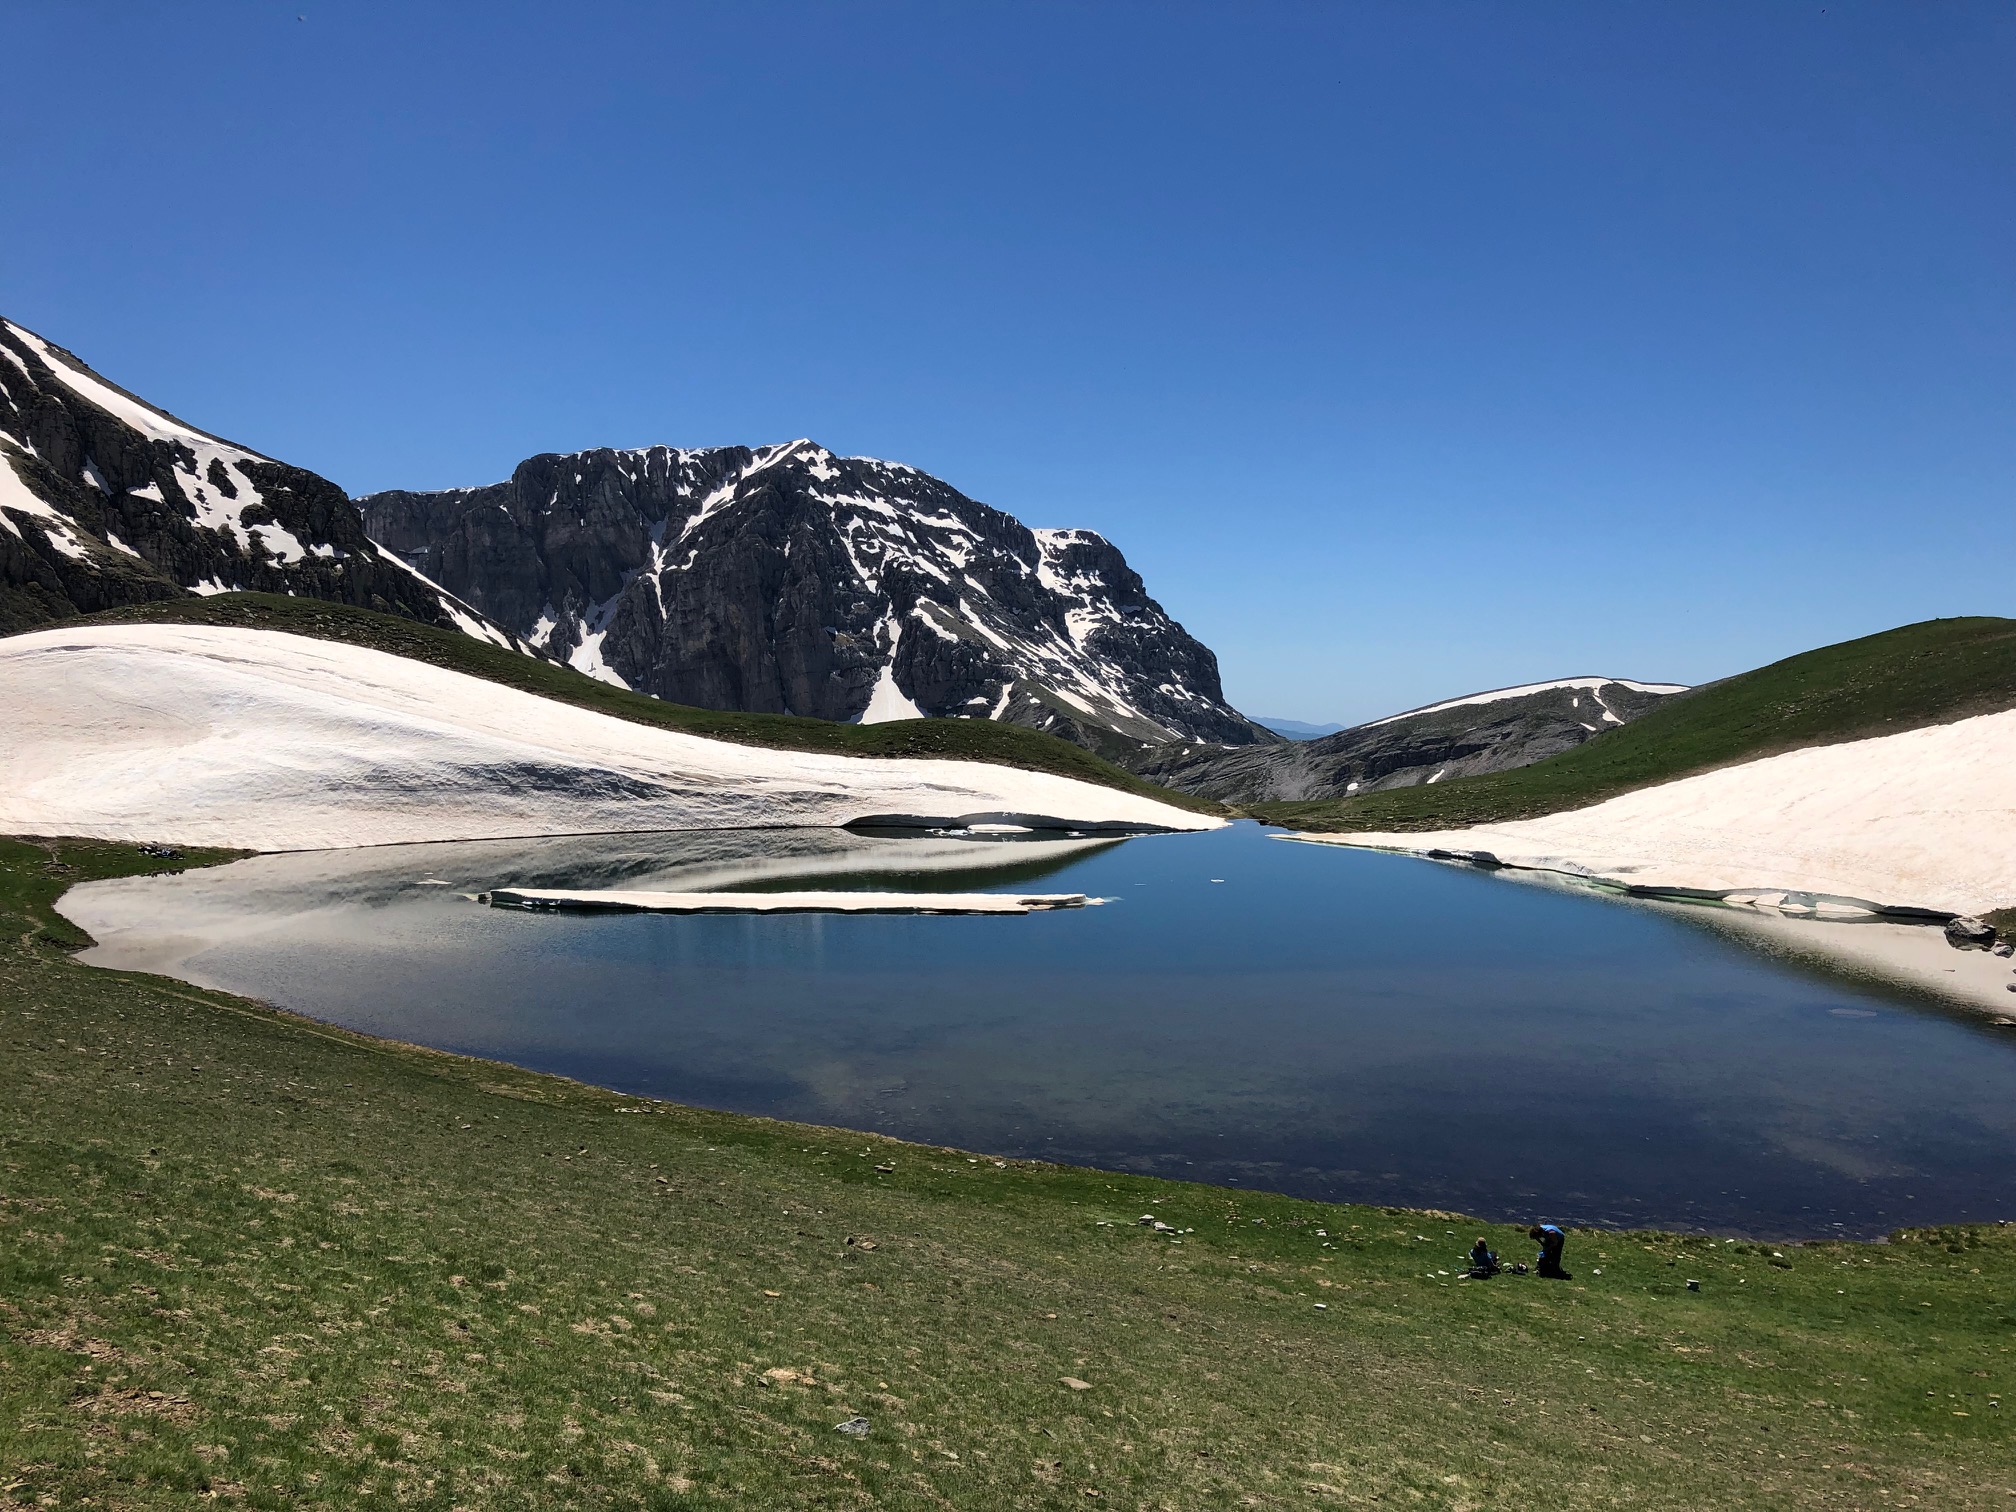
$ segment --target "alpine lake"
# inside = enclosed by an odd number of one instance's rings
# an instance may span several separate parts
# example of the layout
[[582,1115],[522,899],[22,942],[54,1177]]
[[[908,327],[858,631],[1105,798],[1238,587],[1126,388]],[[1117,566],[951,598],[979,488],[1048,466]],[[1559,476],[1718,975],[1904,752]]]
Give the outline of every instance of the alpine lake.
[[[1284,840],[1246,821],[1213,833],[1132,837],[780,830],[571,837],[278,854],[176,875],[85,884],[61,906],[100,941],[86,962],[169,974],[368,1033],[548,1071],[634,1094],[992,1153],[1482,1217],[1799,1238],[1871,1236],[1895,1227],[2016,1217],[2016,1031],[1925,994],[1818,967],[1731,927],[1725,908],[1634,900],[1534,878]],[[1019,916],[552,913],[485,907],[470,895],[512,886],[557,888],[1081,892],[1107,902]]]

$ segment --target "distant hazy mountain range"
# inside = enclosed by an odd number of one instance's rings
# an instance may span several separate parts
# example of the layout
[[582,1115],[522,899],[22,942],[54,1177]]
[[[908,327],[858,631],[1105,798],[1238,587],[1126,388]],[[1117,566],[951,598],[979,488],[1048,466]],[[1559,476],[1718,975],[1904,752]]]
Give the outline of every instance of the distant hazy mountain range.
[[998,719],[1056,733],[1129,763],[1171,740],[1241,746],[1276,738],[1225,703],[1215,656],[1161,610],[1116,548],[1089,530],[1036,530],[906,465],[836,454],[805,440],[757,448],[601,450],[528,458],[507,481],[471,489],[379,492],[359,500],[370,533],[410,564],[544,651],[591,675],[686,705],[873,722],[930,715]]
[[1305,740],[1314,739],[1343,730],[1346,726],[1336,723],[1314,724],[1276,717],[1258,716],[1254,722],[1290,740]]
[[378,609],[510,644],[507,636],[368,539],[361,516],[342,490],[328,480],[198,430],[100,377],[75,356],[17,325],[0,321],[0,629],[17,629],[55,618],[164,598],[241,589],[287,593]]
[[1234,803],[1333,798],[1521,767],[1574,747],[1598,733],[1635,718],[1686,687],[1588,676],[1478,693],[1391,716],[1317,738],[1240,750],[1168,745],[1137,766],[1145,775],[1192,793]]

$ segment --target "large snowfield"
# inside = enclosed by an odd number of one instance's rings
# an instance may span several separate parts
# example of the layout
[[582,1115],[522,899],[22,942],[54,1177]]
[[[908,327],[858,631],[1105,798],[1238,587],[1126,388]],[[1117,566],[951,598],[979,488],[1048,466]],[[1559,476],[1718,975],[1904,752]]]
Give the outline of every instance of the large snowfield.
[[1974,914],[2016,904],[2016,710],[1881,737],[1791,752],[1647,788],[1587,808],[1529,820],[1450,831],[1305,836],[1306,840],[1407,851],[1488,852],[1506,865],[1563,872],[1644,889],[1733,894],[1808,893],[1891,908]]
[[875,817],[1049,823],[1071,828],[1210,829],[1224,822],[1134,794],[1061,777],[968,761],[858,758],[751,747],[642,726],[382,652],[274,632],[197,626],[131,625],[34,632],[0,640],[0,706],[6,721],[0,833],[63,835],[273,851],[496,837],[791,825],[828,827]]

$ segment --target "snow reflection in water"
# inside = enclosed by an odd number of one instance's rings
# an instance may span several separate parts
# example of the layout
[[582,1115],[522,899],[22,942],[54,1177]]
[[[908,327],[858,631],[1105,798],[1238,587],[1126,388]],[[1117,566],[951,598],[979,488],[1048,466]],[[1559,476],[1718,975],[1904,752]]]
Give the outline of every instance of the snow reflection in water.
[[[601,836],[269,856],[176,877],[88,885],[64,909],[102,942],[89,961],[176,974],[364,1030],[563,1073],[643,1094],[996,1151],[1347,1198],[1517,1216],[1795,1233],[1877,1232],[1897,1224],[2016,1216],[2016,1035],[1896,990],[1855,982],[1748,948],[1692,909],[1598,898],[1390,856],[1279,844],[1246,824],[1212,834],[1136,838],[890,836],[823,830]],[[1120,899],[1114,906],[1014,918],[545,916],[480,909],[458,895],[493,886],[1027,891],[1041,887]]]

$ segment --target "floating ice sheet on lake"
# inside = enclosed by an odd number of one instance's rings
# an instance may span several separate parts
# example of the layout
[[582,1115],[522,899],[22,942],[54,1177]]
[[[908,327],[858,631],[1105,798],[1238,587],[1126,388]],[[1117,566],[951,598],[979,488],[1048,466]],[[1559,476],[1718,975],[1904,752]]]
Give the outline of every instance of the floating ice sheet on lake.
[[1083,894],[923,893],[816,891],[757,893],[497,888],[474,897],[489,906],[537,910],[638,912],[680,914],[758,914],[816,912],[902,914],[1016,914],[1086,906],[1102,901]]

